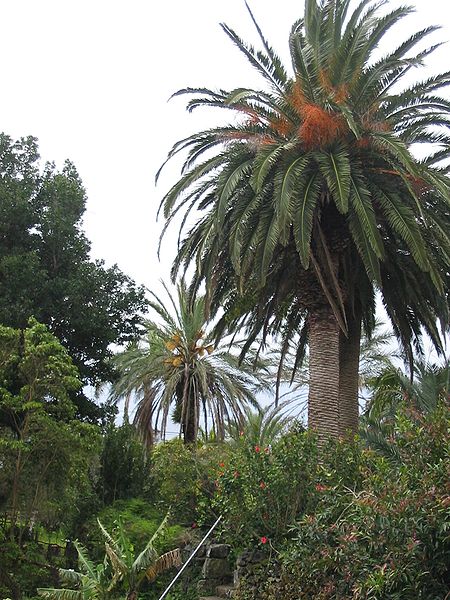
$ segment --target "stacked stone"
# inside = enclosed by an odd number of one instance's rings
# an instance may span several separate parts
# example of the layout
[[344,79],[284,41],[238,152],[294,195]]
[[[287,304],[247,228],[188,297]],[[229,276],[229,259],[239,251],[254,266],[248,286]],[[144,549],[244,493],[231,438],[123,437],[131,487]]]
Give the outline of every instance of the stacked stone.
[[254,570],[255,566],[261,564],[265,558],[265,556],[261,551],[257,550],[247,550],[238,556],[236,564],[236,569],[234,572],[234,585],[237,587],[240,579],[244,578],[248,579],[252,577]]
[[231,547],[226,544],[212,544],[206,548],[206,556],[203,560],[202,575],[202,579],[198,580],[197,588],[200,595],[213,593],[217,587],[230,581],[232,574],[228,558],[230,553]]

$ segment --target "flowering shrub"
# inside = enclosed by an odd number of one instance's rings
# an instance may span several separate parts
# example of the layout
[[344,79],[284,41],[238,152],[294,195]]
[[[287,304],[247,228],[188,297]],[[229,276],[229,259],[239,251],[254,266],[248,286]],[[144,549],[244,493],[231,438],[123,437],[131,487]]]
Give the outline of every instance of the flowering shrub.
[[[449,511],[450,501],[448,485],[449,409],[443,407],[428,417],[400,415],[395,422],[393,441],[398,459],[392,460],[348,443],[339,443],[325,451],[322,465],[316,472],[322,474],[322,480],[315,483],[316,503],[309,503],[278,558],[278,566],[273,564],[266,568],[266,576],[257,588],[243,584],[238,596],[239,600],[273,600],[281,598],[327,600],[442,600],[448,591],[450,578],[449,561]],[[345,462],[350,459],[348,470]]]
[[274,443],[272,447],[261,447],[252,443],[240,443],[219,466],[216,472],[215,491],[213,506],[217,513],[224,516],[225,524],[223,535],[236,549],[251,547],[255,545],[270,548],[278,547],[288,534],[289,528],[297,516],[302,514],[311,504],[317,494],[314,487],[317,468],[317,451],[314,438],[311,434],[293,431]]

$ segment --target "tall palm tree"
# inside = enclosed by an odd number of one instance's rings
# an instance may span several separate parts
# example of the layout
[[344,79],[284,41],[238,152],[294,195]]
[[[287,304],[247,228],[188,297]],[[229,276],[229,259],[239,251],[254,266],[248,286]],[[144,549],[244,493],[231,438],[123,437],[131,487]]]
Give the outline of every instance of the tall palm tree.
[[[167,160],[181,152],[188,152],[180,180],[165,195],[161,205],[168,223],[184,210],[183,227],[192,208],[200,212],[200,218],[180,243],[172,274],[194,263],[196,270],[194,287],[205,281],[211,309],[225,308],[223,327],[246,325],[250,342],[261,333],[280,333],[284,349],[294,333],[299,336],[297,363],[302,360],[307,342],[310,350],[309,425],[335,437],[358,427],[358,369],[361,325],[370,333],[374,323],[376,290],[380,290],[385,308],[406,355],[412,362],[412,345],[420,346],[422,327],[440,350],[442,337],[436,321],[448,327],[448,307],[450,240],[448,235],[450,190],[445,161],[450,157],[450,103],[438,91],[450,82],[450,71],[401,89],[402,79],[436,48],[436,44],[414,55],[413,48],[437,28],[431,26],[411,35],[393,51],[379,59],[375,54],[385,34],[413,9],[402,6],[380,17],[379,10],[388,1],[361,0],[351,14],[350,0],[305,0],[305,15],[293,25],[289,40],[293,72],[288,72],[263,35],[250,11],[262,45],[260,51],[245,43],[229,26],[221,25],[226,34],[262,76],[267,89],[210,90],[203,88],[181,90],[176,94],[193,94],[187,109],[208,106],[228,109],[234,116],[233,123],[193,134],[174,145]],[[429,156],[421,161],[412,156],[412,145],[434,142]]]
[[262,360],[238,362],[238,357],[214,339],[205,318],[205,296],[191,297],[183,282],[178,287],[177,303],[168,288],[164,286],[170,300],[172,311],[154,294],[150,306],[159,317],[159,321],[147,320],[145,324],[146,333],[139,342],[131,345],[116,357],[115,362],[119,372],[119,379],[112,387],[112,395],[115,399],[122,397],[127,399],[134,394],[139,399],[134,422],[149,446],[153,441],[153,433],[160,428],[164,437],[171,408],[183,434],[186,443],[193,443],[197,438],[200,420],[202,416],[206,433],[210,420],[215,430],[216,439],[223,439],[228,418],[241,419],[243,406],[256,403],[255,393],[265,387],[263,371],[256,370],[263,365]]

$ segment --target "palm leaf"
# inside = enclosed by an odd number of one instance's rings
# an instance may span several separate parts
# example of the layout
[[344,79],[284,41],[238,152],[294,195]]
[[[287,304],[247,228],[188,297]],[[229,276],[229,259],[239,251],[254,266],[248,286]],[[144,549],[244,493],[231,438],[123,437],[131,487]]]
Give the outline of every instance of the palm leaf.
[[318,164],[319,168],[327,183],[335,203],[338,209],[342,214],[346,214],[348,210],[348,202],[350,193],[351,181],[351,171],[348,153],[342,148],[329,153],[325,152],[315,152],[314,157]]
[[178,548],[161,555],[145,572],[145,576],[150,583],[155,580],[159,574],[165,571],[174,567],[180,567],[182,564],[182,558],[180,550]]

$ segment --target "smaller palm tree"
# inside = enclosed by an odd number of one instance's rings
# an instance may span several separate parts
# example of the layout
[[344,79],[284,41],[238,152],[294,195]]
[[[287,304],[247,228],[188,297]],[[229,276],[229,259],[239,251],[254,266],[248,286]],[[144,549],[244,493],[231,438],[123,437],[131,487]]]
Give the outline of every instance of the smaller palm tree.
[[212,423],[216,439],[223,440],[225,433],[225,424],[231,419],[241,420],[244,406],[256,404],[255,394],[267,385],[268,370],[262,369],[263,362],[249,357],[240,364],[237,356],[231,353],[225,345],[214,338],[205,317],[205,296],[192,298],[183,282],[177,286],[177,303],[167,287],[163,283],[173,310],[168,309],[161,299],[154,294],[150,305],[160,321],[149,320],[145,321],[146,332],[139,342],[131,345],[116,357],[115,362],[120,374],[118,381],[112,386],[112,399],[127,398],[134,395],[139,399],[134,422],[149,446],[153,443],[154,434],[159,427],[164,438],[171,409],[186,443],[193,443],[197,438],[201,416],[208,434],[208,423]]
[[400,405],[404,403],[408,407],[422,414],[428,414],[434,411],[440,403],[449,403],[450,383],[450,362],[443,365],[428,364],[420,361],[414,364],[413,379],[400,370],[391,365],[376,376],[369,380],[369,385],[372,390],[372,397],[368,406],[366,414],[372,419],[385,420],[395,413]]
[[113,572],[112,584],[114,588],[119,585],[125,589],[127,600],[137,600],[140,588],[145,581],[153,582],[160,573],[171,568],[181,566],[182,562],[181,553],[178,548],[160,555],[155,545],[165,528],[168,517],[167,515],[142,552],[136,558],[134,554],[133,545],[126,535],[123,526],[119,523],[118,534],[113,538],[98,520],[100,528],[106,540],[105,545],[106,553],[112,566]]
[[286,401],[277,406],[257,407],[255,411],[247,407],[245,410],[244,421],[230,423],[227,428],[227,435],[233,442],[238,443],[242,441],[253,446],[267,447],[274,443],[289,427],[295,419],[292,414],[293,404],[296,399]]
[[440,365],[427,364],[419,361],[414,364],[413,378],[409,377],[401,370],[389,365],[376,376],[368,381],[372,394],[361,423],[360,434],[367,444],[390,459],[398,462],[401,458],[393,441],[393,426],[400,407],[404,406],[415,413],[418,417],[431,414],[441,405],[450,406],[450,362]]

